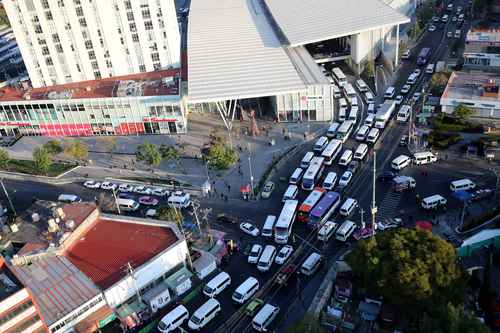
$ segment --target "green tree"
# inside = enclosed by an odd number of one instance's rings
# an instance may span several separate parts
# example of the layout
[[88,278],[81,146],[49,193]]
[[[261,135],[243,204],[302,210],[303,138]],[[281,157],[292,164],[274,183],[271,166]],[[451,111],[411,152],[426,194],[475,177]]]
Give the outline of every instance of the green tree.
[[80,141],[74,141],[69,143],[66,147],[64,151],[67,155],[77,160],[82,161],[88,158],[88,149],[87,145],[86,145]]
[[347,256],[347,260],[353,271],[360,278],[361,286],[382,296],[390,303],[413,315],[425,312],[426,310],[443,307],[447,304],[460,304],[463,298],[465,279],[463,272],[457,264],[457,254],[452,245],[431,233],[412,229],[400,229],[382,233],[369,239],[358,242],[351,253]]
[[4,7],[0,8],[0,25],[6,25],[10,27],[10,21],[9,23],[8,17],[4,8],[2,8]]
[[474,110],[467,106],[463,104],[459,104],[454,110],[453,115],[459,119],[463,121],[467,121],[474,112]]
[[235,164],[238,159],[238,154],[235,149],[231,148],[222,142],[220,141],[216,141],[211,145],[206,154],[205,158],[209,166],[212,168],[220,170],[228,168]]
[[433,74],[430,81],[429,86],[429,90],[432,95],[436,96],[440,96],[442,95],[447,84],[449,79],[450,74],[446,72],[438,72]]
[[162,159],[162,157],[156,145],[153,144],[148,141],[144,141],[144,143],[138,146],[136,152],[136,158],[138,161],[142,161],[147,164],[151,166],[155,166],[159,165]]
[[465,311],[462,306],[456,306],[449,303],[442,309],[435,309],[438,311],[433,311],[433,316],[427,313],[423,317],[421,326],[418,332],[455,333],[467,333],[471,332],[478,333],[488,333],[489,329],[470,313]]
[[57,140],[52,140],[47,142],[42,146],[51,154],[54,155],[60,154],[59,153],[63,152],[63,149],[61,141]]
[[174,147],[163,144],[161,144],[159,149],[161,156],[164,160],[176,160],[176,161],[180,159],[180,155],[177,149]]
[[320,324],[319,320],[314,318],[311,314],[306,314],[304,317],[298,320],[293,323],[287,328],[286,333],[326,333],[328,332],[326,328]]
[[3,149],[0,149],[0,169],[6,169],[8,166],[10,159],[9,155],[7,151]]
[[374,70],[374,65],[373,61],[367,61],[364,68],[364,73],[366,76],[366,77],[370,78],[374,77],[375,69]]
[[41,147],[37,147],[33,152],[33,158],[36,171],[41,174],[46,174],[49,170],[52,165],[53,161],[52,160],[52,155],[45,148]]
[[165,206],[163,206],[158,209],[158,218],[161,220],[172,222],[179,224],[182,222],[182,213],[177,209],[171,207]]

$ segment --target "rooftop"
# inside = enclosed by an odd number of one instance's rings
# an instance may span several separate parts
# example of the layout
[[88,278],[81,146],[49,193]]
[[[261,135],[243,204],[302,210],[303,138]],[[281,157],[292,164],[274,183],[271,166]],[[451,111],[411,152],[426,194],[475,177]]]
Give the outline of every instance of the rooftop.
[[23,286],[20,281],[16,278],[7,265],[4,259],[0,255],[0,302],[2,301],[23,288]]
[[180,69],[174,69],[172,70],[166,70],[120,76],[95,80],[84,81],[26,90],[18,88],[7,87],[0,90],[0,102],[28,100],[49,100],[72,99],[95,98],[125,97],[130,96],[179,95],[179,85]]
[[496,45],[497,46],[487,45],[490,43],[466,43],[464,51],[464,55],[467,56],[467,54],[481,53],[496,54],[496,55],[500,54],[500,44]]
[[40,313],[45,323],[50,326],[81,305],[93,298],[100,293],[99,289],[95,286],[93,282],[87,277],[65,257],[47,254],[24,264],[19,264],[12,266],[12,269],[23,283],[27,287],[31,290]]
[[466,43],[491,43],[500,44],[500,28],[496,27],[481,26],[477,26],[472,28],[467,32],[466,37]]
[[409,22],[411,20],[380,0],[312,0],[308,1],[298,0],[264,0],[272,16],[291,46],[297,46],[345,36],[367,31]]
[[139,222],[135,219],[111,217],[102,214],[82,236],[70,245],[64,255],[102,289],[108,288],[123,278],[126,274],[125,268],[128,263],[134,268],[139,267],[174,244],[179,239],[170,227],[164,225],[144,222]]
[[453,72],[451,75],[442,97],[443,98],[471,100],[475,100],[479,99],[485,101],[492,101],[492,102],[500,100],[499,90],[500,80],[500,74],[488,73],[477,73]]

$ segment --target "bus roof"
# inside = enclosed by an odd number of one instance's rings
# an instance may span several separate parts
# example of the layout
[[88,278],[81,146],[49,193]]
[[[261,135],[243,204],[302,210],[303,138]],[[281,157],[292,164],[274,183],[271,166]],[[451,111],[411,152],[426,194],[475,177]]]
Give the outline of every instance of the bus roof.
[[325,190],[321,188],[316,188],[316,189],[312,191],[300,206],[299,211],[305,212],[309,212],[313,207],[321,198],[324,194]]
[[323,215],[332,205],[335,201],[337,201],[340,196],[340,194],[336,192],[328,191],[323,197],[320,201],[314,208],[311,212],[311,215],[314,216],[319,217]]
[[324,156],[330,156],[336,150],[339,145],[341,146],[342,145],[342,141],[338,139],[332,139],[327,146],[323,151],[321,155]]
[[349,220],[345,220],[347,221],[344,221],[337,231],[337,233],[342,234],[346,233],[348,229],[350,229],[354,222]]
[[310,179],[311,178],[315,178],[316,175],[322,167],[322,166],[324,159],[323,157],[314,157],[311,161],[310,165],[306,171],[303,177],[306,178]]
[[286,200],[277,221],[275,226],[278,227],[286,227],[290,224],[291,220],[293,217],[298,204],[298,200]]
[[338,132],[344,132],[348,130],[349,128],[353,126],[353,121],[349,120],[347,120],[343,122],[338,130]]
[[332,70],[332,71],[336,77],[340,79],[341,77],[345,78],[346,77],[345,75],[339,67],[334,67]]

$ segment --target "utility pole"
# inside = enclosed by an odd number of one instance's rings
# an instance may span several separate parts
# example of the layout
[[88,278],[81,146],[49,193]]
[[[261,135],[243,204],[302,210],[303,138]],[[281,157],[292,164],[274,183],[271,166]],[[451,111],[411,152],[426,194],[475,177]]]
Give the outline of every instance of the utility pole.
[[202,234],[200,224],[197,212],[197,208],[198,209],[200,205],[199,202],[195,202],[195,200],[191,200],[191,205],[193,210],[193,214],[195,218],[197,226],[198,226],[198,229],[201,237]]
[[372,193],[372,205],[371,209],[372,221],[372,230],[375,230],[375,226],[376,220],[375,222],[377,210],[376,201],[376,152],[374,149],[373,160],[373,172]]
[[[178,223],[180,230],[182,233],[187,243],[187,240],[185,232],[183,225],[183,220],[182,215],[175,206],[173,208],[178,218]],[[192,269],[193,265],[192,260],[189,249],[189,247],[187,253],[188,264],[191,269]]]
[[116,207],[119,215],[121,215],[121,213],[120,208],[118,203],[115,189],[113,187],[112,191]]
[[364,229],[365,227],[364,216],[364,212],[365,212],[363,208],[360,208],[361,222],[361,228]]
[[4,192],[5,195],[9,203],[11,209],[14,214],[14,216],[17,216],[17,213],[11,200],[10,196],[7,191],[2,178],[1,180],[0,178],[0,183]]
[[464,200],[461,214],[460,223],[460,229],[462,229],[465,218],[465,216],[467,205],[467,200]]
[[251,147],[249,142],[247,143],[248,149],[248,156],[249,168],[250,176],[251,194],[250,192],[252,199],[254,196],[254,181],[252,165],[251,156]]
[[139,302],[142,302],[142,298],[138,289],[136,280],[134,276],[134,270],[130,263],[131,262],[127,262],[126,267],[125,269],[128,276],[132,279],[134,286],[135,291]]

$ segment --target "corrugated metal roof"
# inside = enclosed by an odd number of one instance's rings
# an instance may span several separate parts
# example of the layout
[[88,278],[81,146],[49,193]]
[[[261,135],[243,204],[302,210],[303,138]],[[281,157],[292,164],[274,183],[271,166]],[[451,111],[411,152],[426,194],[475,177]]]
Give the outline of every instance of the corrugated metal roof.
[[195,102],[248,98],[280,94],[305,90],[306,86],[267,20],[258,0],[194,0],[191,2],[188,33],[188,90],[190,101]]
[[296,46],[330,39],[355,34],[363,31],[375,29],[385,26],[407,23],[411,19],[399,13],[388,5],[378,0],[312,0],[308,1],[300,0],[264,0],[275,21],[288,41],[289,45]]
[[320,67],[314,60],[307,50],[302,46],[297,47],[287,48],[286,51],[288,55],[293,63],[302,80],[308,85],[320,84],[324,84],[329,85],[329,81],[323,73]]
[[34,260],[31,264],[12,266],[12,269],[25,286],[29,288],[39,308],[39,311],[45,323],[49,326],[94,297],[100,293],[96,285],[66,258],[61,256],[54,256],[48,255],[44,257]]
[[461,243],[461,247],[468,246],[491,239],[492,238],[499,237],[500,235],[500,229],[486,229],[488,230],[483,230],[476,234],[464,240],[462,244]]

